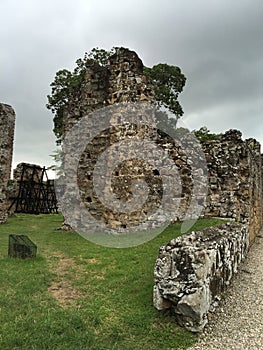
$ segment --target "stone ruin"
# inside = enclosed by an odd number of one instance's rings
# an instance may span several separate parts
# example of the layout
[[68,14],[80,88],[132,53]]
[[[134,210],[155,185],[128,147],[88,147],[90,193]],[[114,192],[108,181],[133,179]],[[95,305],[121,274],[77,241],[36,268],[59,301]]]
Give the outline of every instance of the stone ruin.
[[[97,126],[98,130],[103,130],[99,135],[95,137],[93,143],[87,145],[85,150],[80,159],[78,167],[78,184],[82,200],[96,219],[103,222],[111,229],[136,225],[140,222],[146,214],[143,212],[152,210],[150,202],[155,206],[156,200],[156,192],[152,191],[152,200],[148,200],[144,208],[139,212],[134,213],[129,217],[125,214],[121,214],[107,208],[101,203],[93,188],[93,172],[98,156],[110,146],[127,138],[146,134],[150,137],[155,137],[156,131],[148,127],[135,125],[132,127],[120,126],[116,126],[116,121],[122,113],[121,106],[119,111],[115,111],[112,119],[108,121],[109,127],[103,131],[106,115],[103,111],[103,107],[116,105],[128,102],[146,102],[151,103],[154,97],[153,88],[149,81],[143,73],[143,64],[135,52],[120,47],[116,53],[110,57],[109,63],[109,67],[103,67],[92,61],[88,61],[85,77],[81,88],[70,96],[69,102],[64,111],[63,122],[63,137],[82,118],[92,112],[100,110],[102,114]],[[121,165],[112,175],[115,192],[120,199],[127,200],[132,196],[131,191],[132,179],[142,175],[141,169],[143,165],[145,170],[143,177],[150,175],[153,178],[152,170],[141,161],[131,160],[127,158],[120,160]],[[72,211],[67,193],[67,198],[68,208],[64,207],[64,211]],[[71,222],[67,222],[67,216],[63,227],[70,226]],[[71,200],[74,201],[74,194],[72,194]],[[72,150],[78,147],[73,145]],[[145,118],[142,113],[142,118]]]
[[8,214],[11,215],[15,213],[43,214],[54,213],[58,212],[56,196],[55,191],[54,180],[49,180],[47,175],[46,168],[35,164],[23,163],[19,163],[13,172],[13,180],[10,180],[7,190]]
[[[210,217],[215,216],[232,219],[239,222],[248,224],[251,243],[262,224],[262,170],[260,144],[256,140],[250,139],[243,141],[240,132],[235,130],[230,130],[216,140],[202,141],[201,145],[206,158],[208,173],[208,189],[206,204],[202,203],[202,198],[196,198],[196,204],[204,208],[202,215]],[[141,102],[152,103],[154,99],[153,86],[143,73],[143,63],[135,52],[120,47],[110,58],[108,67],[103,67],[91,60],[87,62],[85,77],[81,87],[69,96],[69,101],[64,111],[63,122],[63,137],[85,116],[94,111],[103,111],[104,106],[117,105],[123,102]],[[117,128],[113,127],[110,119],[109,128],[95,137],[92,143],[88,144],[81,157],[78,167],[78,184],[82,200],[96,218],[113,227],[129,226],[142,219],[142,212],[136,214],[132,219],[109,211],[97,198],[93,188],[93,172],[98,156],[116,142],[129,138],[146,136],[167,151],[178,169],[182,186],[182,191],[177,220],[183,219],[193,193],[193,176],[190,162],[185,152],[170,137],[163,137],[155,128],[137,128],[122,126]],[[127,201],[131,196],[131,183],[139,176],[143,176],[155,195],[151,197],[150,203],[158,201],[161,194],[160,185],[160,174],[154,173],[154,169],[143,165],[141,161],[129,159],[129,153],[126,160],[120,160],[120,165],[112,174],[112,183],[118,198]],[[143,210],[149,213],[153,208],[148,207]],[[121,110],[116,113],[116,119]],[[198,158],[198,154],[193,156]]]
[[[9,181],[8,187],[7,190],[7,201],[8,213],[9,215],[13,215],[16,211],[16,201],[19,196],[20,192],[20,185],[21,177],[25,181],[34,180],[38,182],[39,178],[40,176],[41,178],[42,170],[41,166],[25,163],[21,163],[17,165],[17,166],[13,171],[13,179]],[[24,171],[24,165],[27,165],[27,168],[25,172]],[[34,175],[32,171],[34,168]],[[32,177],[33,174],[33,178]]]
[[[149,187],[148,199],[140,210],[134,212],[129,215],[112,210],[101,203],[93,188],[93,171],[99,155],[108,148],[116,143],[125,140],[145,137],[164,149],[169,155],[176,165],[180,174],[183,194],[178,209],[178,202],[170,203],[170,211],[178,212],[177,220],[183,219],[191,199],[193,180],[191,176],[191,164],[184,151],[180,150],[174,139],[163,137],[156,127],[152,126],[149,122],[154,116],[147,114],[147,108],[154,102],[154,90],[151,82],[143,73],[143,63],[135,52],[120,47],[110,58],[108,67],[103,67],[92,61],[87,61],[85,77],[81,87],[69,96],[69,101],[64,110],[63,121],[63,138],[67,137],[69,131],[83,118],[90,113],[100,111],[101,117],[97,126],[98,130],[105,129],[99,135],[95,135],[93,142],[88,144],[80,159],[78,166],[78,184],[82,202],[88,208],[90,213],[99,221],[103,222],[109,229],[128,230],[141,223],[159,208],[162,198],[162,181],[159,171],[141,159],[134,159],[128,150],[125,159],[119,159],[119,166],[111,173],[111,180],[114,192],[120,201],[126,202],[132,198],[132,184],[139,179],[146,182]],[[127,126],[121,123],[123,118],[122,104],[128,102],[141,103],[138,113],[143,126],[131,124]],[[74,193],[67,192],[64,204],[64,212],[70,213],[70,222],[67,221],[67,215],[65,215],[64,228],[69,227],[73,222],[78,224],[79,210],[76,214],[76,218],[72,218],[72,208],[69,202],[75,202]],[[106,113],[103,108],[113,106],[117,106],[112,117],[108,122],[108,129],[98,124],[105,125]],[[79,142],[73,143],[70,153],[75,151]],[[196,198],[199,206],[203,207],[202,198]],[[155,223],[153,219],[146,228],[154,227]],[[149,150],[152,155],[152,160],[155,156],[153,151]],[[69,173],[75,169],[67,169]],[[93,129],[91,124],[88,129]],[[121,125],[117,125],[119,120]]]
[[[253,139],[243,141],[239,131],[230,130],[218,139],[200,142],[206,157],[208,172],[208,192],[205,204],[197,197],[197,202],[203,209],[202,217],[222,217],[236,222],[182,236],[170,242],[165,246],[160,248],[154,271],[154,305],[159,310],[171,308],[180,324],[193,331],[201,331],[208,321],[208,314],[214,307],[220,298],[220,294],[224,291],[262,226],[262,157],[259,143]],[[160,174],[147,165],[137,160],[121,159],[121,163],[112,176],[112,183],[119,198],[126,201],[132,196],[131,185],[138,176],[144,179],[151,187],[150,198],[143,210],[128,217],[108,210],[99,201],[92,187],[94,166],[100,153],[115,142],[136,136],[146,135],[166,150],[177,166],[182,185],[182,190],[177,220],[182,220],[192,195],[193,179],[191,165],[185,153],[173,141],[161,136],[156,129],[149,127],[123,127],[116,128],[109,122],[109,128],[100,133],[86,148],[81,157],[78,169],[78,184],[82,200],[97,219],[102,221],[111,227],[130,226],[142,221],[148,212],[155,210],[162,194],[161,188]],[[143,64],[135,52],[121,48],[111,57],[109,67],[102,67],[92,61],[87,62],[87,68],[85,78],[80,89],[69,96],[69,101],[64,111],[63,126],[63,137],[86,115],[104,107],[124,102],[140,102],[152,103],[154,99],[153,85],[143,74]],[[15,115],[13,110],[9,105],[0,104],[0,182],[0,223],[6,222],[7,214],[6,186],[10,178],[13,144]]]
[[261,227],[263,222],[262,193],[262,157],[259,143],[255,139],[242,140],[240,131],[231,130],[215,140],[201,142],[207,161],[209,182],[205,216],[226,218],[236,222],[182,236],[169,242],[166,246],[161,247],[156,262],[154,272],[154,305],[159,310],[171,309],[179,323],[194,332],[201,332],[208,321],[208,316],[213,312],[220,299],[221,295],[226,289],[239,265],[246,255]]
[[193,332],[201,332],[220,301],[221,295],[229,285],[241,262],[245,258],[249,248],[249,238],[247,226],[239,223],[228,223],[220,226],[208,228],[202,231],[191,233],[172,240],[166,245],[159,249],[159,254],[154,269],[154,278],[155,282],[153,294],[153,302],[155,307],[159,310],[165,310],[170,309],[175,316],[179,324],[184,327]]
[[[154,271],[154,305],[158,310],[171,309],[180,323],[192,331],[201,331],[207,322],[209,313],[215,307],[222,293],[229,284],[240,263],[247,253],[262,225],[262,157],[259,143],[255,139],[242,140],[240,131],[230,130],[217,139],[200,142],[206,158],[208,173],[208,191],[205,204],[201,198],[196,198],[196,203],[203,207],[202,217],[222,217],[233,223],[182,236],[170,242],[165,246],[160,248]],[[130,199],[132,182],[139,176],[143,176],[152,191],[151,204],[143,208],[141,212],[129,217],[111,212],[99,202],[93,189],[93,171],[98,155],[115,142],[143,134],[149,137],[166,150],[177,166],[182,185],[182,190],[177,220],[182,220],[193,193],[193,177],[191,163],[182,149],[167,137],[160,137],[158,130],[149,128],[139,130],[126,128],[115,130],[109,122],[109,128],[94,138],[93,142],[87,146],[81,157],[78,170],[78,184],[82,200],[96,218],[113,228],[133,225],[144,219],[142,212],[147,213],[154,209],[162,193],[160,189],[161,184],[159,174],[154,173],[155,170],[135,160],[120,160],[121,164],[112,175],[112,184],[119,198],[125,201]],[[102,67],[92,61],[87,62],[87,68],[85,78],[81,88],[70,96],[68,104],[64,111],[63,138],[79,120],[89,113],[117,103],[142,101],[150,103],[154,100],[153,87],[143,73],[143,64],[135,52],[121,48],[112,56],[108,67]]]
[[250,242],[253,242],[263,223],[262,182],[262,163],[261,148],[259,142],[253,139],[242,140],[240,131],[234,130],[230,130],[217,139],[203,142],[202,147],[205,153],[207,162],[208,170],[209,186],[207,200],[207,204],[205,210],[205,216],[228,218],[248,225]]
[[[44,179],[45,169],[37,165],[22,163],[18,165],[14,172],[13,180],[11,180],[11,174],[13,151],[15,120],[15,113],[12,107],[6,104],[1,103],[0,106],[0,225],[6,222],[8,216],[16,212],[44,213],[57,212],[57,206],[53,180],[48,180],[46,175]],[[20,198],[20,201],[16,203],[16,199]],[[22,171],[23,173],[23,179],[21,179]],[[22,186],[24,184],[23,190],[22,192]]]
[[11,106],[1,103],[0,106],[0,223],[5,223],[8,215],[7,210],[7,198],[6,193],[8,182],[10,179],[12,162],[13,150],[14,133],[15,121],[15,113]]
[[143,63],[135,52],[120,47],[115,54],[110,57],[109,63],[109,67],[104,67],[91,60],[87,61],[85,76],[81,88],[73,92],[69,97],[69,101],[64,111],[63,120],[63,136],[82,118],[95,110],[118,103],[125,102],[130,102],[143,101],[152,102],[154,98],[153,88],[150,82],[143,73]]

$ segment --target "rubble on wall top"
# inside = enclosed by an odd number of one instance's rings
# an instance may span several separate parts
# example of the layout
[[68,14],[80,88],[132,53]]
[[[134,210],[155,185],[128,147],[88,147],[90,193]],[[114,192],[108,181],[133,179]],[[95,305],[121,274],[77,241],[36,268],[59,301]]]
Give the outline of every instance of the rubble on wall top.
[[242,140],[242,132],[238,130],[234,129],[231,129],[227,131],[226,130],[225,134],[222,135],[222,138],[225,140]]
[[132,51],[126,48],[120,47],[122,48],[117,48],[115,53],[109,58],[110,64],[111,66],[117,64],[118,64],[121,62],[128,62],[133,64],[134,66],[133,70],[134,69],[140,74],[144,73],[143,72],[143,65],[142,61],[139,57],[135,51]]
[[3,112],[3,111],[11,113],[13,115],[14,115],[14,111],[11,105],[3,103],[0,102],[0,111]]

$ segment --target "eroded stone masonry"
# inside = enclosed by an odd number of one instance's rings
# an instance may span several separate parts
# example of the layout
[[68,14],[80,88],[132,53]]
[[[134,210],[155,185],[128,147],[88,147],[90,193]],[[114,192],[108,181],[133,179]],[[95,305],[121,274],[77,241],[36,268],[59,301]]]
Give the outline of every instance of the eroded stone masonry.
[[6,191],[8,182],[10,178],[11,172],[12,159],[13,151],[14,129],[15,125],[15,113],[12,107],[8,105],[0,103],[0,108],[0,223],[4,223],[7,218],[7,206]]
[[206,156],[207,161],[209,184],[207,203],[205,211],[205,216],[216,216],[224,218],[230,218],[238,222],[248,224],[249,230],[250,242],[252,242],[262,225],[263,216],[262,197],[262,171],[261,150],[259,142],[253,139],[242,140],[240,131],[234,130],[229,130],[218,139],[204,142],[201,143]]
[[236,222],[215,228],[209,228],[200,232],[196,232],[174,239],[165,246],[161,247],[156,262],[154,272],[154,305],[159,310],[171,309],[179,323],[194,332],[202,331],[208,321],[208,317],[214,310],[220,300],[221,294],[225,291],[238,267],[247,254],[249,247],[253,242],[262,225],[262,157],[259,143],[255,139],[242,140],[240,131],[230,130],[216,140],[201,142],[206,156],[208,171],[208,190],[207,201],[204,214],[209,217],[215,216],[232,220]]
[[208,315],[212,313],[220,300],[220,297],[230,283],[233,276],[237,271],[239,265],[246,255],[249,247],[249,240],[248,231],[246,226],[238,223],[228,223],[219,227],[208,228],[202,231],[196,232],[171,240],[167,245],[160,248],[159,255],[155,265],[154,272],[155,283],[153,297],[155,307],[159,310],[171,309],[180,325],[184,326],[189,330],[195,332],[201,331],[208,322]]
[[[137,225],[145,219],[149,212],[154,211],[160,197],[153,188],[149,196],[150,196],[143,208],[129,215],[112,210],[103,204],[98,197],[93,187],[93,171],[99,155],[115,143],[131,138],[147,136],[155,140],[157,132],[144,123],[133,125],[120,125],[123,121],[123,109],[121,104],[127,102],[152,102],[154,97],[153,89],[151,84],[143,73],[143,66],[142,62],[135,52],[120,47],[110,58],[108,67],[103,67],[92,61],[88,61],[85,77],[82,87],[71,96],[68,105],[65,109],[63,123],[63,133],[64,137],[79,120],[94,111],[99,111],[100,114],[96,120],[96,130],[99,130],[99,134],[95,133],[92,143],[87,144],[78,164],[78,183],[81,199],[95,219],[104,223],[111,229]],[[132,180],[138,178],[144,179],[151,177],[151,184],[160,183],[159,176],[153,174],[153,170],[146,162],[130,159],[128,153],[124,158],[119,160],[120,166],[111,174],[112,182],[116,196],[121,200],[128,201],[132,196]],[[67,192],[67,198],[64,202],[64,211],[72,212]],[[149,117],[143,113],[147,111],[142,107],[140,111],[142,121],[149,122]],[[102,168],[101,188],[107,179]],[[72,214],[70,223],[66,216],[65,226],[72,224]],[[103,110],[107,106],[115,106],[112,114],[111,109]],[[93,125],[87,125],[85,129],[92,130]],[[79,146],[73,144],[72,150]],[[74,192],[71,197],[74,203]],[[74,171],[74,169],[67,169],[67,171]],[[78,212],[75,220],[78,221]],[[112,159],[116,158],[112,153]]]
[[[133,225],[144,220],[160,202],[162,195],[162,185],[160,173],[140,160],[129,159],[129,151],[126,159],[120,159],[118,168],[114,169],[111,175],[114,192],[120,200],[126,201],[132,198],[132,182],[139,178],[145,181],[150,188],[149,199],[141,211],[134,213],[130,216],[120,214],[107,209],[98,199],[93,188],[93,171],[99,155],[117,142],[128,139],[133,140],[137,137],[146,137],[153,141],[167,151],[170,157],[177,166],[182,188],[180,201],[175,220],[182,220],[192,197],[196,196],[196,202],[197,214],[203,208],[202,215],[229,218],[239,222],[249,224],[250,240],[252,242],[262,223],[262,169],[260,145],[257,141],[251,139],[243,141],[240,132],[235,130],[230,130],[219,138],[214,140],[202,142],[201,145],[206,158],[208,174],[208,191],[205,206],[203,200],[193,190],[193,169],[191,165],[194,158],[196,163],[201,155],[197,153],[194,142],[191,147],[191,159],[180,143],[162,135],[155,129],[147,125],[118,126],[118,118],[122,122],[122,110],[116,109],[113,116],[108,119],[108,128],[104,128],[107,114],[102,107],[117,105],[122,102],[145,102],[150,105],[154,99],[153,85],[143,74],[143,63],[135,52],[120,47],[115,54],[111,56],[107,67],[103,67],[91,60],[87,62],[85,78],[81,87],[71,95],[63,116],[63,137],[80,120],[91,112],[97,111],[101,113],[101,118],[97,118],[97,130],[104,130],[94,137],[93,142],[88,144],[81,157],[78,167],[78,183],[82,200],[97,220],[101,220],[110,227],[124,227]],[[146,122],[149,117],[141,115],[142,122]],[[201,178],[207,175],[203,172]]]
[[[245,255],[262,225],[262,158],[260,144],[254,139],[242,140],[241,133],[236,130],[230,130],[217,139],[201,142],[207,165],[207,176],[205,171],[200,171],[200,189],[205,183],[202,179],[208,178],[206,202],[194,192],[193,157],[198,161],[199,154],[193,145],[191,156],[182,148],[182,144],[178,143],[149,125],[144,125],[143,112],[141,116],[142,126],[115,126],[123,111],[117,109],[112,119],[108,121],[108,128],[99,128],[104,125],[103,119],[98,122],[98,129],[102,131],[87,145],[78,165],[78,184],[82,201],[96,219],[103,222],[111,228],[129,227],[140,223],[159,206],[162,195],[162,180],[159,172],[141,160],[129,159],[129,151],[125,160],[121,159],[111,175],[111,181],[116,197],[124,202],[132,199],[133,183],[138,178],[146,182],[149,187],[149,197],[142,209],[129,215],[110,210],[100,202],[93,188],[93,171],[99,155],[116,142],[146,136],[168,152],[169,156],[177,166],[181,184],[181,190],[176,220],[183,220],[192,197],[195,196],[196,209],[203,208],[201,217],[220,217],[235,221],[231,224],[186,235],[172,241],[160,249],[155,268],[154,304],[159,310],[168,308],[172,310],[181,324],[194,331],[202,330],[208,319],[208,314],[220,298],[220,294],[224,291]],[[69,102],[65,110],[63,124],[63,138],[75,124],[90,112],[100,111],[102,119],[108,113],[103,113],[103,107],[114,105],[120,102],[135,102],[140,101],[152,104],[154,99],[153,86],[144,75],[142,62],[135,52],[121,48],[111,57],[108,67],[102,67],[92,61],[88,61],[85,78],[81,88],[69,97]],[[71,210],[69,199],[67,210]]]

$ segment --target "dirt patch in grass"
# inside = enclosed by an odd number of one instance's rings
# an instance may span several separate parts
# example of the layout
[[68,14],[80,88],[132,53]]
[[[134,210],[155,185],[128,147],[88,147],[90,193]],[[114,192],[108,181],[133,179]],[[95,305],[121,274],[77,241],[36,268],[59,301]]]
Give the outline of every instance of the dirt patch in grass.
[[79,291],[72,287],[69,282],[61,281],[53,281],[51,286],[47,289],[52,296],[54,298],[57,300],[61,307],[66,308],[72,306],[76,306],[77,304],[77,299],[79,299],[82,295]]
[[86,259],[87,263],[90,264],[98,264],[99,262],[99,260],[95,258],[89,258],[91,259]]
[[55,253],[49,260],[49,264],[52,271],[56,274],[56,278],[52,283],[48,290],[52,297],[56,299],[61,307],[65,308],[75,306],[77,306],[77,302],[83,295],[80,290],[73,286],[71,281],[75,279],[77,274],[83,272],[81,266],[76,264],[75,258],[69,258],[65,257],[62,253]]

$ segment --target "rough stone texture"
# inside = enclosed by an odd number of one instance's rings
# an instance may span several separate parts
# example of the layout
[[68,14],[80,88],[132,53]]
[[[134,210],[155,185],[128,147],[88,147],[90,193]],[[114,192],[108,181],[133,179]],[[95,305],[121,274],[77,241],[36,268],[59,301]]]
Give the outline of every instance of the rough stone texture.
[[236,130],[229,130],[218,139],[210,141],[202,142],[202,146],[206,155],[209,179],[209,184],[206,208],[205,213],[206,216],[215,216],[234,219],[236,221],[249,224],[250,242],[252,242],[262,226],[262,217],[263,213],[262,200],[262,167],[260,145],[255,139],[248,139],[244,141],[241,138],[241,132]]
[[[19,163],[13,172],[13,180],[19,182],[21,179],[23,173],[23,181],[30,181],[39,182],[42,176],[43,169],[41,166],[29,163],[26,163],[22,162],[24,163]],[[23,170],[24,168],[24,172]]]
[[45,168],[35,164],[25,163],[19,163],[13,173],[13,179],[9,181],[6,192],[8,213],[10,216],[16,212],[19,212],[35,214],[57,212],[57,208],[54,184],[54,180],[49,180]]
[[69,96],[69,101],[64,111],[63,120],[63,135],[65,135],[80,119],[94,111],[109,105],[122,102],[132,102],[143,101],[152,102],[154,98],[154,94],[152,85],[143,73],[143,63],[135,52],[124,48],[119,48],[110,58],[108,67],[103,67],[91,60],[87,62],[85,77],[81,87]]
[[13,149],[14,132],[15,122],[15,113],[11,106],[4,104],[0,104],[0,223],[4,223],[7,218],[7,209],[6,190],[8,182],[10,178],[12,161]]
[[[154,141],[157,137],[157,131],[149,125],[149,117],[147,110],[148,106],[153,100],[153,87],[143,73],[143,65],[136,53],[127,49],[120,48],[110,58],[108,67],[103,67],[91,61],[88,62],[84,81],[80,90],[76,91],[70,98],[68,105],[64,112],[63,123],[63,138],[67,135],[68,131],[82,118],[92,112],[99,110],[100,119],[104,125],[106,119],[108,127],[105,131],[98,123],[97,129],[102,130],[99,135],[94,135],[93,143],[87,144],[78,164],[78,185],[82,201],[96,220],[101,221],[110,228],[124,228],[140,224],[146,216],[158,206],[160,194],[160,175],[153,173],[154,169],[142,160],[130,159],[127,153],[122,160],[117,151],[111,155],[112,159],[119,158],[119,165],[111,175],[114,192],[118,199],[126,201],[132,198],[132,179],[140,180],[152,184],[152,188],[145,206],[129,215],[125,213],[119,213],[106,207],[99,199],[93,187],[93,171],[99,155],[113,144],[126,139],[139,139],[146,135]],[[146,121],[146,125],[118,125],[118,120],[123,123],[123,109],[121,104],[126,102],[147,102],[136,115],[141,114],[141,121]],[[112,105],[116,106],[114,113],[109,117],[109,111],[101,108]],[[64,211],[70,210],[70,202],[68,209],[66,201],[64,201]],[[71,225],[65,220],[64,226]],[[73,169],[66,169],[69,173]],[[71,198],[74,202],[74,193]],[[100,173],[103,174],[103,168]],[[104,181],[102,176],[101,181]]]
[[[134,183],[143,182],[147,184],[149,190],[148,198],[139,210],[135,210],[130,214],[118,212],[110,209],[100,201],[93,188],[93,172],[99,156],[112,145],[124,141],[131,144],[134,140],[146,138],[162,148],[176,165],[182,188],[182,195],[180,199],[180,189],[173,198],[166,201],[169,210],[173,213],[174,221],[183,219],[192,197],[195,196],[196,205],[193,211],[193,217],[198,217],[204,201],[202,197],[193,193],[193,169],[191,165],[194,159],[200,156],[196,151],[196,147],[192,140],[186,140],[191,155],[187,154],[179,143],[168,137],[163,137],[153,126],[155,118],[147,109],[154,99],[153,87],[143,73],[143,63],[135,52],[120,47],[110,58],[108,67],[102,67],[92,61],[88,61],[84,81],[80,89],[76,91],[69,98],[69,102],[64,111],[63,124],[63,137],[65,138],[76,123],[89,113],[99,111],[100,115],[98,121],[97,130],[104,130],[94,137],[92,143],[88,144],[80,159],[78,166],[78,185],[82,201],[96,220],[101,221],[110,228],[126,229],[135,227],[143,223],[154,213],[160,205],[163,194],[162,181],[169,172],[168,167],[163,166],[162,174],[149,164],[149,160],[158,158],[153,149],[147,149],[149,156],[144,159],[135,159],[132,155],[133,147],[125,153],[125,157],[121,158],[118,152],[112,152],[109,162],[118,159],[119,163],[111,175],[113,191],[117,198],[124,203],[134,199]],[[124,102],[145,102],[145,107],[141,107],[135,112],[140,118],[141,126],[132,122],[132,117],[130,112],[130,125],[123,122],[125,112],[121,107]],[[100,120],[104,125],[108,116],[102,107],[115,105],[114,115],[107,122],[108,128],[100,128]],[[68,193],[64,205],[64,212],[71,211]],[[141,189],[137,186],[136,191],[138,198],[145,196],[145,189]],[[156,223],[156,216],[152,221],[152,228]],[[70,201],[74,202],[74,194],[72,193]],[[157,219],[163,220],[164,215],[160,215]],[[77,148],[77,144],[72,147],[72,151]],[[64,227],[70,224],[65,220]],[[104,170],[101,168],[101,174],[105,175]],[[67,169],[69,173],[75,169]],[[91,130],[91,125],[86,129]],[[199,186],[203,183],[200,179]],[[205,174],[202,175],[205,181]],[[78,219],[76,215],[76,223]]]
[[251,247],[245,261],[240,265],[238,274],[236,274],[230,286],[221,301],[216,313],[211,314],[209,323],[202,334],[200,334],[198,342],[187,350],[258,350],[263,348],[263,324],[262,320],[263,308],[263,300],[262,296],[263,284],[263,256],[262,252],[263,246],[263,231],[256,237],[254,244]]
[[[183,237],[161,249],[162,253],[157,260],[155,272],[156,283],[154,296],[155,306],[159,309],[172,307],[181,323],[193,330],[201,330],[206,323],[209,309],[215,304],[220,294],[228,284],[239,263],[261,227],[263,222],[262,187],[262,176],[263,170],[260,144],[254,139],[242,140],[240,131],[230,130],[217,139],[201,142],[202,149],[197,152],[196,145],[189,140],[177,142],[148,125],[139,126],[129,125],[116,126],[122,115],[122,109],[117,107],[113,116],[107,122],[107,128],[100,128],[100,120],[104,122],[108,116],[103,107],[112,106],[124,102],[147,102],[151,104],[154,99],[153,87],[144,75],[142,62],[135,52],[121,48],[111,57],[107,68],[88,60],[85,78],[81,88],[70,96],[68,104],[64,111],[63,126],[63,138],[76,123],[91,112],[100,111],[97,128],[102,131],[94,136],[92,143],[87,144],[78,164],[78,188],[82,201],[97,221],[101,221],[111,229],[132,227],[143,222],[148,215],[155,212],[160,204],[163,195],[161,174],[144,161],[130,158],[128,151],[125,158],[119,158],[118,152],[112,153],[109,164],[118,158],[119,164],[110,175],[113,191],[119,200],[125,203],[133,198],[133,183],[139,180],[146,182],[149,187],[148,199],[140,210],[135,211],[130,215],[111,210],[100,201],[93,187],[94,168],[100,155],[114,144],[129,139],[147,137],[168,152],[170,158],[176,164],[181,183],[181,192],[179,196],[179,207],[174,209],[175,215],[174,220],[183,220],[193,199],[195,204],[191,214],[193,218],[200,216],[200,209],[203,208],[202,216],[228,218],[240,223],[225,227],[221,229],[217,228]],[[207,162],[208,179],[206,204],[203,197],[199,194],[206,184],[206,170],[194,168],[193,164],[199,163],[203,151]],[[66,199],[66,211],[71,212],[74,195],[73,191]],[[194,182],[195,173],[199,173],[199,183]],[[105,176],[105,169],[101,168],[100,173]],[[174,203],[166,202],[172,209]],[[65,220],[64,227],[71,226]],[[141,121],[145,121],[142,112]],[[182,145],[188,145],[187,151]],[[75,169],[68,168],[69,173]],[[146,114],[147,120],[152,119]],[[142,197],[141,190],[137,189]],[[77,214],[76,221],[80,220]]]
[[[13,171],[13,179],[9,181],[6,194],[7,198],[8,206],[9,210],[8,214],[10,215],[14,214],[15,209],[15,205],[13,205],[10,209],[11,205],[18,196],[22,173],[23,173],[23,181],[32,181],[39,182],[39,178],[40,180],[42,175],[42,170],[41,166],[33,164],[27,163],[19,163],[15,169]],[[23,172],[23,168],[25,169],[24,174]],[[23,167],[26,166],[26,168]]]
[[228,224],[227,224],[182,236],[170,241],[167,245],[160,248],[154,271],[155,286],[154,287],[154,306],[159,310],[170,308],[174,313],[179,323],[191,331],[198,332],[202,330],[208,321],[209,312],[212,312],[220,299],[221,294],[229,284],[233,276],[237,271],[239,265],[246,255],[249,247],[249,233],[246,225],[236,223]]
[[[13,179],[9,181],[6,192],[7,201],[8,215],[12,215],[15,213],[16,205],[12,205],[19,194],[19,190],[21,178],[24,166],[28,166],[25,170],[23,174],[23,181],[29,181],[34,180],[32,181],[38,182],[41,177],[42,173],[42,169],[41,166],[27,163],[19,163],[15,169],[13,171]],[[34,174],[33,172],[34,169]]]
[[[92,143],[88,144],[81,157],[78,167],[78,183],[82,201],[96,219],[101,221],[110,227],[121,227],[132,226],[141,222],[154,211],[161,201],[162,191],[161,176],[145,162],[129,159],[129,153],[126,159],[120,159],[119,165],[112,174],[112,180],[113,190],[119,199],[126,202],[132,198],[132,187],[133,181],[141,180],[147,182],[150,189],[149,199],[143,208],[129,217],[125,214],[120,215],[108,209],[97,197],[93,187],[93,171],[99,156],[112,145],[123,140],[146,136],[164,149],[177,166],[182,188],[180,202],[175,211],[174,221],[183,220],[193,197],[195,204],[192,214],[194,218],[200,216],[200,212],[203,207],[203,216],[215,216],[233,219],[238,222],[249,224],[250,238],[251,243],[262,225],[262,164],[259,143],[252,139],[242,141],[240,132],[236,130],[230,130],[216,140],[205,141],[201,143],[207,161],[208,175],[207,197],[205,204],[203,196],[198,194],[200,189],[206,185],[206,173],[202,169],[192,169],[193,159],[197,164],[201,155],[194,144],[187,151],[171,138],[162,136],[157,130],[148,125],[142,127],[134,126],[116,126],[116,120],[123,118],[121,109],[115,111],[115,117],[108,121],[108,128],[103,130],[99,135],[95,135]],[[154,94],[152,85],[143,74],[143,63],[135,52],[120,47],[115,54],[111,56],[107,67],[103,67],[91,60],[87,62],[85,77],[81,87],[69,96],[69,101],[64,111],[63,124],[63,138],[75,124],[85,116],[94,111],[101,111],[101,120],[105,121],[108,113],[103,114],[103,107],[125,102],[136,102],[140,101],[152,103],[154,99]],[[201,170],[197,189],[193,179],[193,172]],[[111,158],[118,157],[117,151]],[[100,131],[99,120],[97,127]]]

